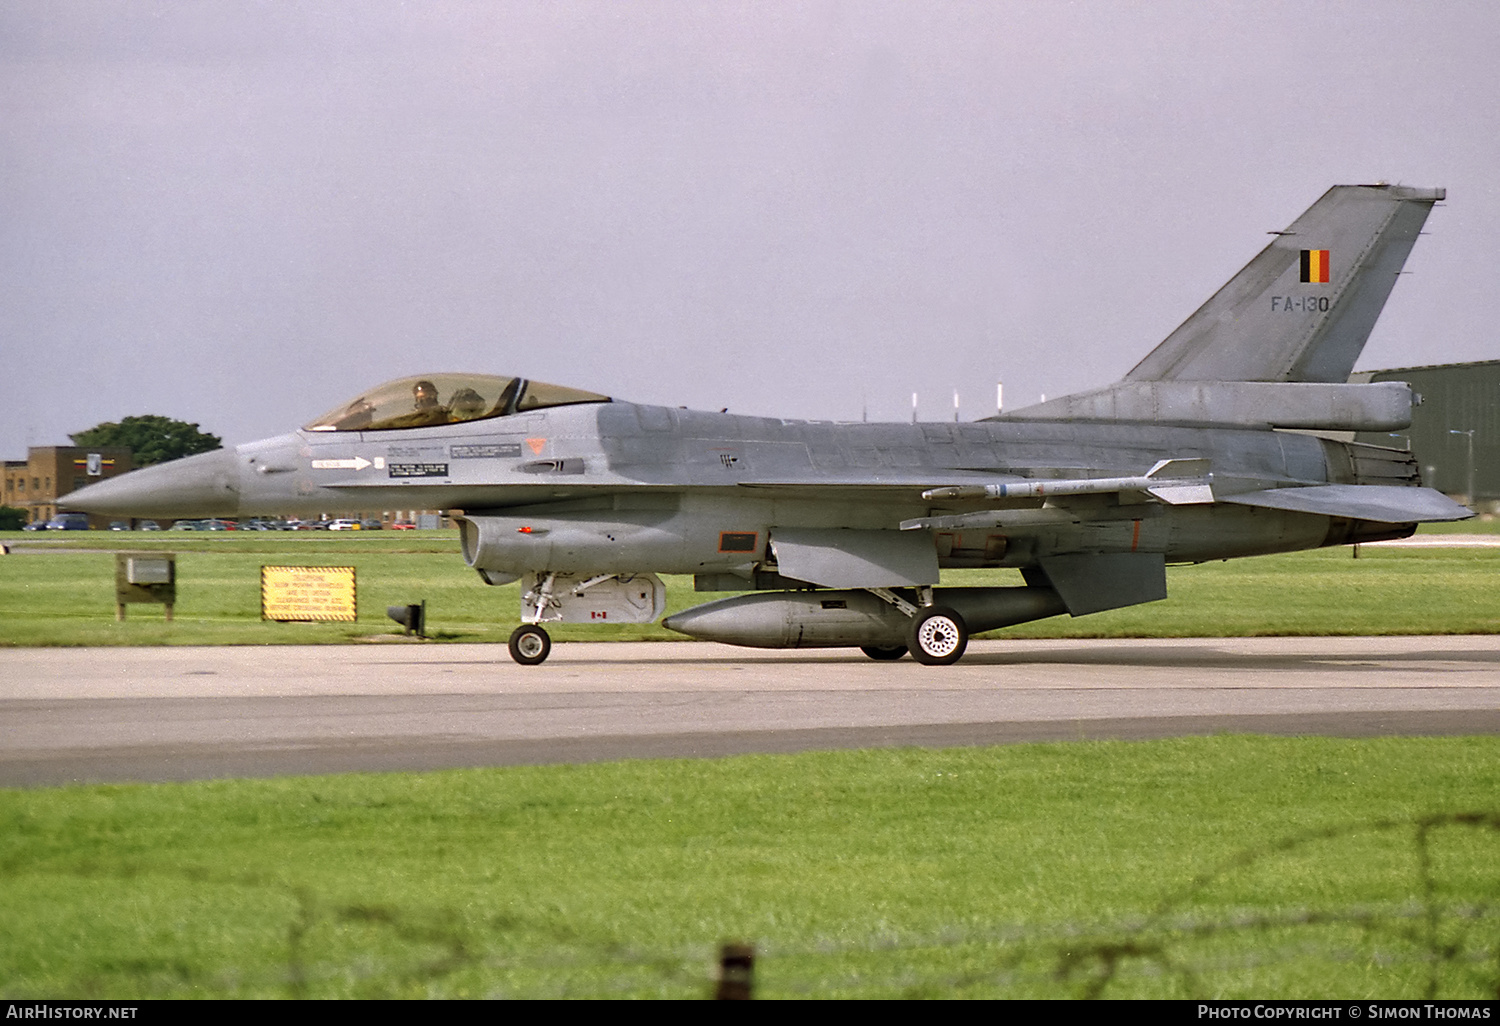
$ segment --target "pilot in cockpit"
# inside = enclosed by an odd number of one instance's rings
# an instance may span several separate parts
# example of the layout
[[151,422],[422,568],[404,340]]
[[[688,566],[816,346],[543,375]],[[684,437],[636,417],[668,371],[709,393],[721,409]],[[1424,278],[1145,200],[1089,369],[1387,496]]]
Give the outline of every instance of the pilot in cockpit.
[[419,413],[436,409],[440,406],[438,390],[432,381],[422,379],[413,385],[414,411]]
[[464,387],[455,391],[451,398],[448,408],[449,420],[455,422],[473,420],[484,416],[486,412],[486,401],[474,388]]
[[448,409],[441,404],[438,389],[431,380],[421,379],[412,385],[413,407],[412,412],[382,421],[372,427],[381,429],[402,428],[437,425],[448,422]]
[[[304,426],[306,431],[376,431],[428,427],[502,417],[556,406],[610,401],[607,396],[511,377],[476,374],[445,374],[428,377],[409,377],[388,382]],[[444,405],[439,387],[450,391],[448,403]],[[492,404],[484,397],[496,396]]]

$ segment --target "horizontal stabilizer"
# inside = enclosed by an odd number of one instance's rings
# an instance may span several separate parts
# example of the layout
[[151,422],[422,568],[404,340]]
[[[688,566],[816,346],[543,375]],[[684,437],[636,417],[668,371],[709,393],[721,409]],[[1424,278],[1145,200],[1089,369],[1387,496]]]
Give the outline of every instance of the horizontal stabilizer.
[[1332,484],[1315,486],[1271,489],[1221,497],[1219,501],[1277,509],[1389,523],[1408,523],[1463,520],[1475,515],[1472,511],[1431,488],[1377,485]]

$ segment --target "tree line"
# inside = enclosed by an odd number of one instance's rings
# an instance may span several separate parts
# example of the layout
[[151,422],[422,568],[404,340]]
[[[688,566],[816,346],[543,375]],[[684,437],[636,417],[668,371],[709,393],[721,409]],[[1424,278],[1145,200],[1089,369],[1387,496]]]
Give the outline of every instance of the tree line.
[[133,454],[133,462],[136,467],[142,467],[222,448],[222,439],[218,436],[201,431],[197,423],[188,423],[157,415],[124,416],[120,422],[106,422],[70,435],[73,445],[84,448],[114,446],[129,447]]

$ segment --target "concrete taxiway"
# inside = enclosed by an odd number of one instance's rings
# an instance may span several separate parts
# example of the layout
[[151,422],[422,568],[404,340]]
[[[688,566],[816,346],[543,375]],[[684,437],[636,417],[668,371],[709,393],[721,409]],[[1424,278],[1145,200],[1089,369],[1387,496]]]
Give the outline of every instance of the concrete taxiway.
[[1500,734],[1500,636],[1197,639],[975,642],[960,665],[944,668],[873,662],[851,651],[757,651],[699,643],[565,643],[541,667],[516,666],[502,646],[414,644],[324,647],[0,649],[0,785],[33,786],[79,781],[180,780],[214,777],[420,769],[648,757],[700,756],[890,745],[958,745],[1101,738],[1137,739],[1221,732],[1358,736],[1412,734]]

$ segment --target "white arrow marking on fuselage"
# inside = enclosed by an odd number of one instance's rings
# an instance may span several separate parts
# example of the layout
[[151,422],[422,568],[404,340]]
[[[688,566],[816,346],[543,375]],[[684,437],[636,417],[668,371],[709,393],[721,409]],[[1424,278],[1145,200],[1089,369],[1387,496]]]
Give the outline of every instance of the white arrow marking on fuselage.
[[349,459],[336,459],[314,460],[310,463],[313,469],[346,469],[361,470],[372,465],[371,462],[360,457]]

